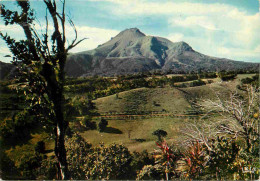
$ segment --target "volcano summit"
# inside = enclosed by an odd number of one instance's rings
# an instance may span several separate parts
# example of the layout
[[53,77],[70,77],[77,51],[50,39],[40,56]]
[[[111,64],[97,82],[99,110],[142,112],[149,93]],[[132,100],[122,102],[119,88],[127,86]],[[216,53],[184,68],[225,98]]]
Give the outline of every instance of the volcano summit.
[[207,71],[233,70],[244,69],[257,69],[256,64],[236,61],[223,58],[218,58],[205,55],[196,51],[185,42],[172,42],[165,38],[153,36],[147,36],[138,29],[136,28],[131,28],[123,31],[109,41],[99,46],[95,49],[81,52],[69,55],[65,70],[68,76],[79,77],[77,76],[98,75],[105,75],[107,76],[125,74],[130,74],[140,72],[145,72],[153,70],[171,71],[176,73],[202,70]]

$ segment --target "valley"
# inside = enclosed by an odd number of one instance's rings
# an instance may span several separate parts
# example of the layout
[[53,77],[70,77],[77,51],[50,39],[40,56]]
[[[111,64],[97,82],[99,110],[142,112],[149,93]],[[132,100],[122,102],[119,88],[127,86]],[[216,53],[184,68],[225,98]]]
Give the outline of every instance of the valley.
[[[208,113],[201,109],[198,105],[203,103],[204,100],[216,100],[217,93],[224,99],[228,99],[231,92],[237,91],[243,94],[243,89],[237,87],[244,85],[240,82],[253,77],[259,77],[255,74],[238,74],[233,78],[227,81],[223,81],[218,74],[209,73],[204,75],[196,74],[144,75],[140,74],[126,76],[112,77],[92,77],[67,79],[65,89],[67,119],[69,123],[69,131],[66,132],[67,136],[73,133],[79,134],[86,142],[97,148],[101,143],[107,146],[114,144],[123,145],[132,153],[137,152],[141,153],[146,149],[150,155],[156,148],[157,136],[152,134],[157,130],[164,130],[167,134],[165,140],[168,144],[182,151],[184,142],[189,139],[185,133],[187,126],[205,124],[221,120],[222,116],[216,112]],[[49,133],[48,128],[42,128],[40,124],[31,120],[29,115],[24,114],[26,121],[22,125],[12,122],[23,108],[24,101],[23,94],[16,94],[11,88],[15,85],[10,81],[2,81],[1,90],[2,95],[1,100],[1,144],[9,158],[18,166],[24,162],[16,159],[24,155],[29,158],[32,158],[35,146],[41,141],[45,143],[45,153],[48,158],[54,157],[54,146],[53,135]],[[108,123],[102,132],[98,128],[99,122],[104,118]],[[193,84],[201,77],[201,84]],[[9,136],[17,131],[18,139],[15,135]],[[11,100],[15,100],[15,104],[10,103]],[[25,132],[18,131],[15,127]],[[231,75],[233,72],[225,74]],[[89,127],[89,122],[93,127]],[[19,135],[24,135],[22,139]]]

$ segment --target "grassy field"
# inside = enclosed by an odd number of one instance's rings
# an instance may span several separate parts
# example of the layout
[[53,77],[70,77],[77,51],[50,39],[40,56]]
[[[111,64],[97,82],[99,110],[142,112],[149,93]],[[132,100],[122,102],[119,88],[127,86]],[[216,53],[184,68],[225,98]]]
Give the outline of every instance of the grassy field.
[[[189,111],[194,111],[193,101],[199,101],[202,99],[214,99],[216,96],[215,92],[221,92],[221,96],[227,96],[230,91],[234,91],[242,78],[251,77],[255,74],[245,74],[241,75],[238,75],[234,81],[222,82],[219,78],[212,79],[213,83],[201,86],[184,88],[176,88],[167,86],[163,88],[140,88],[122,92],[117,95],[116,94],[98,99],[94,101],[95,104],[99,113],[105,115],[113,113],[118,114],[150,114],[153,112],[158,112],[164,114],[168,113],[177,114],[189,114]],[[161,116],[163,117],[139,118],[135,117],[131,119],[122,119],[112,118],[108,119],[108,128],[102,133],[100,133],[96,130],[90,130],[81,132],[81,135],[89,142],[94,145],[98,145],[101,141],[107,144],[118,143],[126,145],[131,151],[141,151],[145,149],[150,151],[156,148],[155,142],[157,138],[152,135],[153,131],[160,129],[166,130],[168,134],[167,139],[170,144],[182,139],[182,136],[179,131],[185,122],[188,123],[198,118],[190,118],[189,116],[179,117],[173,117]],[[39,141],[44,140],[46,144],[46,149],[49,150],[49,155],[53,154],[52,149],[53,151],[54,144],[45,133],[35,133],[27,145],[21,145],[16,148],[9,148],[7,151],[10,158],[16,158],[15,155],[20,155],[20,153],[25,153],[29,150],[33,150],[35,144]],[[14,104],[10,104],[10,100],[13,99],[11,94],[2,94],[0,99],[1,105],[13,109]],[[11,111],[9,110],[2,110],[1,115],[3,116]]]
[[158,138],[152,134],[154,130],[161,129],[165,130],[168,134],[167,139],[170,144],[174,143],[174,141],[178,140],[181,136],[179,131],[184,122],[194,121],[188,118],[177,118],[165,117],[163,118],[151,118],[147,119],[125,120],[108,120],[108,127],[104,132],[100,132],[96,130],[92,130],[86,131],[81,134],[87,141],[94,145],[98,145],[101,141],[108,145],[114,143],[123,144],[127,146],[130,151],[141,151],[145,149],[151,151],[156,147],[155,142]]
[[[186,114],[191,110],[193,110],[192,102],[196,100],[198,102],[205,99],[216,99],[216,93],[220,93],[223,98],[228,97],[230,92],[234,91],[242,78],[254,76],[251,74],[246,74],[244,75],[239,75],[234,81],[222,82],[219,78],[213,79],[213,83],[201,86],[184,88],[173,88],[169,87],[161,88],[139,88],[119,93],[118,96],[114,95],[101,98],[94,101],[97,107],[99,113],[103,114],[114,113],[120,113],[122,114],[130,111],[137,114],[143,111],[151,111],[166,112],[178,114]],[[157,129],[162,129],[168,132],[167,140],[170,144],[182,139],[182,135],[180,131],[181,127],[186,123],[192,122],[200,117],[190,118],[186,116],[179,118],[174,117],[146,118],[136,118],[129,120],[109,119],[108,129],[104,133],[100,133],[96,130],[92,130],[83,132],[82,135],[85,139],[94,145],[104,142],[105,144],[118,143],[126,145],[131,151],[140,151],[146,149],[150,151],[156,148],[155,142],[157,138],[151,134]]]

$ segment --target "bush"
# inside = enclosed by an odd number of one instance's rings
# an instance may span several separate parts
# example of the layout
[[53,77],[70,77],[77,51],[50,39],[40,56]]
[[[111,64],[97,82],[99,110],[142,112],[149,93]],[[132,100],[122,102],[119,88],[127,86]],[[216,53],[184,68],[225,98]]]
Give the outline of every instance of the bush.
[[137,171],[139,171],[146,165],[153,165],[155,162],[153,157],[145,150],[141,152],[133,152],[132,156],[133,158],[131,164],[132,169],[133,173],[133,175],[137,176],[136,175]]
[[96,122],[89,120],[91,119],[86,118],[85,117],[83,121],[84,127],[85,125],[87,129],[93,130],[97,129],[97,127]]
[[37,180],[52,180],[57,179],[57,174],[58,170],[57,165],[57,161],[55,157],[54,156],[50,156],[52,157],[49,157],[41,161],[41,165],[37,170]]
[[102,118],[101,119],[101,120],[98,125],[98,128],[100,132],[103,132],[107,126],[108,125],[108,121]]
[[2,148],[0,150],[0,178],[4,180],[15,180],[20,178],[20,174],[19,174],[14,162],[15,161],[10,160],[10,159]]
[[43,154],[37,154],[35,151],[35,147],[32,145],[24,144],[26,145],[19,146],[15,146],[15,148],[10,149],[7,154],[11,160],[15,162],[15,166],[16,166],[20,176],[19,180],[20,179],[32,180],[37,179],[38,174],[39,173],[35,171],[41,166],[41,161],[43,160],[44,156]]
[[22,111],[16,114],[11,118],[6,118],[0,122],[0,133],[4,143],[9,144],[14,144],[20,141],[24,141],[29,139],[31,134],[31,132],[37,125],[37,124],[33,116],[31,116],[29,112],[25,110],[26,111]]
[[[78,180],[82,180],[86,179],[86,172],[84,171],[87,160],[88,154],[90,153],[92,145],[84,140],[85,139],[80,136],[81,135],[75,134],[71,137],[73,138],[67,138],[66,140],[67,146],[66,144],[67,155],[68,167],[71,173],[72,180],[73,179]],[[52,178],[47,178],[50,179],[54,179]]]
[[219,78],[223,81],[226,81],[236,79],[234,78],[238,75],[236,73],[230,72],[219,72],[218,74]]
[[162,180],[162,178],[165,178],[165,174],[163,170],[163,166],[158,164],[154,165],[145,165],[138,173],[136,180]]
[[81,180],[89,179],[92,180],[109,180],[107,179],[119,180],[128,178],[132,178],[131,165],[132,157],[130,153],[126,147],[119,145],[114,144],[107,147],[102,144],[98,147],[94,148],[88,143],[79,135],[76,134],[71,138],[66,141],[67,143],[66,147],[67,151],[67,156],[68,164],[72,179]]
[[206,85],[206,83],[200,79],[198,80],[196,80],[190,83],[190,87],[201,86],[202,85]]
[[158,141],[160,141],[161,142],[163,138],[167,136],[167,132],[163,130],[159,129],[158,129],[151,134],[154,135],[158,137]]
[[45,142],[43,141],[38,141],[35,147],[35,152],[38,153],[45,153]]
[[113,144],[108,147],[107,147],[102,144],[101,143],[100,147],[94,148],[88,155],[84,171],[85,169],[86,176],[87,179],[96,180],[104,180],[102,179],[109,180],[107,179],[115,180],[119,180],[129,178],[131,178],[131,167],[130,162],[131,164],[132,159],[131,155],[127,148],[122,145]]

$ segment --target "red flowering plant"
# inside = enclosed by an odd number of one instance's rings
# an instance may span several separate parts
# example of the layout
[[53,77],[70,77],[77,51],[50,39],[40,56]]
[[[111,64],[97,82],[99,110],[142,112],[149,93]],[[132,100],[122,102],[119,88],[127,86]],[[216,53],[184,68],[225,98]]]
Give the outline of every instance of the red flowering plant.
[[163,170],[160,170],[165,173],[166,180],[168,180],[172,178],[176,178],[180,176],[176,170],[177,166],[177,161],[181,158],[181,154],[176,148],[174,151],[174,148],[169,146],[168,145],[166,141],[164,140],[165,141],[156,142],[156,144],[159,149],[155,150],[153,154],[153,155],[155,159],[155,163],[161,165]]
[[206,154],[205,149],[202,144],[197,141],[195,142],[191,142],[193,143],[189,146],[188,147],[187,151],[184,152],[183,157],[184,165],[183,163],[182,172],[185,174],[183,175],[185,178],[194,179],[198,179],[201,174],[205,168],[205,167],[207,163],[207,158]]

